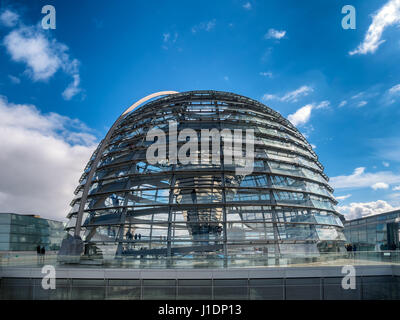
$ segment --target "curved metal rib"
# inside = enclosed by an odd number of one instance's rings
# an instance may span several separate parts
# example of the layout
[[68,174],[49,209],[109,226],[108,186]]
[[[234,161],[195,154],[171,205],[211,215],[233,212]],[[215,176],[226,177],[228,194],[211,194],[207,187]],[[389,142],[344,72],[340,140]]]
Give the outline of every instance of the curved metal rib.
[[161,91],[156,93],[151,94],[139,100],[124,111],[118,119],[114,123],[108,132],[106,136],[102,141],[87,177],[87,180],[84,187],[80,203],[76,222],[74,236],[80,236],[81,227],[84,209],[92,179],[97,167],[97,165],[100,160],[104,150],[115,129],[121,121],[125,116],[127,114],[143,103],[153,98],[161,96],[179,93],[175,91]]

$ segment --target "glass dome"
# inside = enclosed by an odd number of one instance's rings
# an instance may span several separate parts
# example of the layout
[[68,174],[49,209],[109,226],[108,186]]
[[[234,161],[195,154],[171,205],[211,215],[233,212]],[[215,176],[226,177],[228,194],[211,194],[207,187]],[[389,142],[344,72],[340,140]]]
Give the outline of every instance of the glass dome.
[[[102,141],[86,166],[72,201],[67,230],[83,239],[86,255],[98,254],[104,258],[159,259],[169,258],[189,260],[199,258],[226,259],[234,257],[268,257],[290,253],[302,255],[343,251],[344,241],[342,217],[335,209],[336,202],[317,156],[300,132],[277,112],[252,99],[232,93],[215,91],[192,91],[168,95],[158,98],[122,115]],[[245,141],[235,135],[235,130],[252,131],[254,138],[251,171],[243,171],[243,161],[249,154],[236,158],[232,142],[244,147]],[[160,148],[152,154],[159,160],[149,159],[149,149],[163,142],[167,143],[165,148]],[[208,138],[213,141],[203,149],[203,131],[216,133]],[[225,129],[233,133],[230,142],[217,135]],[[182,147],[190,141],[194,143],[191,150]],[[165,136],[153,136],[151,132],[164,132]],[[189,163],[182,161],[184,157],[192,159]]]

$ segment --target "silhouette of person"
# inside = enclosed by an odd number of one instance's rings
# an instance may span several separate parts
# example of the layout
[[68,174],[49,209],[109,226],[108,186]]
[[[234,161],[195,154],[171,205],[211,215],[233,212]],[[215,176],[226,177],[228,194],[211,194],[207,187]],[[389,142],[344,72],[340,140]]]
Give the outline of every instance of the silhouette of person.
[[42,257],[42,261],[44,264],[45,258],[45,247],[43,246],[40,250],[40,252]]
[[40,260],[41,248],[39,244],[36,248],[37,254],[37,261],[39,264]]
[[195,204],[197,203],[196,192],[194,188],[191,193],[192,202]]

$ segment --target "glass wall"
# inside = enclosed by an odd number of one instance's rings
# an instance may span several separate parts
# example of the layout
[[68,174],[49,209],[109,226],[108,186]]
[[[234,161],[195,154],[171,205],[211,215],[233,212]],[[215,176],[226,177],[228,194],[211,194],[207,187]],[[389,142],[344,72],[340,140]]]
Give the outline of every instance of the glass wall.
[[399,238],[399,226],[400,210],[390,212],[345,222],[345,226],[344,231],[347,241],[353,245],[353,247],[356,246],[356,250],[370,251],[396,250],[400,249]]
[[37,245],[45,246],[46,250],[58,250],[62,240],[66,233],[62,222],[44,219],[33,216],[8,213],[0,213],[0,251],[29,251],[36,250]]

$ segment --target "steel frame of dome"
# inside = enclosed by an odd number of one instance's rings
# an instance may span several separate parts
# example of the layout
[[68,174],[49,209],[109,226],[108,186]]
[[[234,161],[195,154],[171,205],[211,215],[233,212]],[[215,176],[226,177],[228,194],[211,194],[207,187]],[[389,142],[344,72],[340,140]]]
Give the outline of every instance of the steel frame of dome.
[[[121,115],[94,152],[85,169],[72,201],[67,230],[77,237],[82,237],[85,243],[117,256],[145,257],[202,256],[226,257],[244,254],[297,252],[306,254],[343,249],[344,240],[342,217],[334,208],[336,201],[332,195],[333,190],[328,184],[328,179],[311,146],[297,129],[277,112],[255,100],[228,92],[202,90],[179,93],[171,91],[154,94],[140,100]],[[146,132],[155,127],[166,128],[171,120],[178,122],[179,129],[191,128],[197,131],[203,128],[252,128],[256,137],[254,167],[252,174],[239,177],[235,172],[235,166],[224,166],[221,151],[221,165],[168,165],[164,164],[152,165],[147,162],[145,152],[150,143],[146,141]],[[158,96],[162,97],[138,107],[141,103]],[[133,240],[133,233],[141,236]]]

